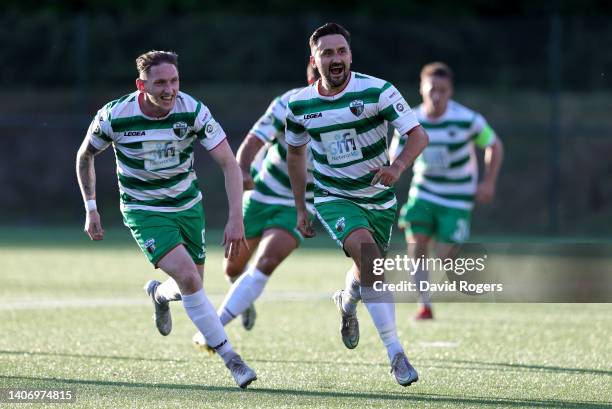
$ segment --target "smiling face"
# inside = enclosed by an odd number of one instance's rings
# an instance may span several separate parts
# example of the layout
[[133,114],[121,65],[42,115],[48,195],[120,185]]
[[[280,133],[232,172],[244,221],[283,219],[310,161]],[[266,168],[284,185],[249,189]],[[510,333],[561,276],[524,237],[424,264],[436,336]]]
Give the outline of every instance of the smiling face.
[[346,39],[341,34],[331,34],[320,37],[311,49],[311,64],[316,66],[321,76],[323,88],[327,90],[334,90],[343,87],[349,79],[350,73],[350,65],[352,61],[352,56],[350,48]]
[[136,81],[137,88],[143,95],[141,107],[145,115],[157,117],[161,117],[166,115],[173,109],[179,89],[179,79],[178,70],[175,65],[168,63],[162,63],[157,65],[151,66],[148,72],[142,73]]

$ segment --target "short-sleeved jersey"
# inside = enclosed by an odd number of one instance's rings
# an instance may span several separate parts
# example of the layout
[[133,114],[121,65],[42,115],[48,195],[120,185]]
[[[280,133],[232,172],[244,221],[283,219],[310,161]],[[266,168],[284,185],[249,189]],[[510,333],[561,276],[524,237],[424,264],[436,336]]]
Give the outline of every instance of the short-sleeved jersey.
[[347,199],[367,209],[388,209],[396,204],[394,189],[380,184],[370,185],[374,174],[373,169],[389,165],[387,141],[388,123],[405,134],[419,124],[413,112],[397,89],[386,81],[367,75],[351,72],[349,81],[344,90],[333,96],[322,96],[318,91],[318,82],[291,96],[287,112],[286,140],[289,145],[299,146],[310,142],[310,147],[313,157],[313,173],[315,184],[315,204],[342,199]]
[[[434,121],[428,118],[422,105],[418,106],[415,110],[420,123],[429,135],[429,144],[422,153],[415,161],[413,168],[414,175],[412,180],[409,196],[423,199],[444,206],[468,210],[472,208],[478,180],[478,167],[474,146],[485,147],[494,143],[496,137],[494,132],[481,115],[452,100],[448,104],[446,112]],[[405,135],[395,132],[391,147],[391,157],[396,157],[403,148],[406,142]]]
[[[290,96],[298,92],[302,88],[295,88],[274,99],[262,117],[254,124],[249,133],[253,134],[267,145],[263,148],[265,152],[260,160],[255,160],[252,169],[254,175],[255,189],[251,192],[247,192],[250,197],[262,203],[295,206],[292,190],[288,174],[287,157],[287,145],[285,139],[286,110]],[[306,200],[312,203],[314,195],[314,186],[310,169],[308,175],[306,193]]]
[[190,208],[201,200],[202,196],[193,166],[194,141],[198,140],[206,149],[211,150],[224,140],[226,136],[220,125],[215,121],[207,107],[187,94],[179,92],[172,110],[168,115],[162,118],[153,118],[145,116],[141,111],[138,100],[139,92],[138,91],[111,102],[97,112],[87,132],[87,138],[90,144],[97,149],[103,150],[112,144],[115,152],[121,205],[121,210],[134,209],[167,212],[181,211]]

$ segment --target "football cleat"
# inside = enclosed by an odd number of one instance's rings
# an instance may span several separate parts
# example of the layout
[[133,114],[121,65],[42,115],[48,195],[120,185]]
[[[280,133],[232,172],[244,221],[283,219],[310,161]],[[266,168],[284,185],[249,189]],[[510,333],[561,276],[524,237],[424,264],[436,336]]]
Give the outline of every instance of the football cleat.
[[431,307],[427,306],[424,306],[420,307],[416,314],[414,318],[416,320],[429,320],[433,319],[433,313]]
[[356,313],[348,314],[344,311],[342,299],[345,293],[343,290],[339,290],[334,293],[332,298],[336,305],[341,315],[342,320],[340,330],[343,342],[347,349],[352,349],[356,348],[359,342],[359,325]]
[[155,293],[157,288],[161,283],[156,280],[149,280],[143,288],[147,295],[151,297],[154,307],[154,312],[153,319],[160,334],[166,336],[172,331],[172,320],[168,301],[160,303],[155,299]]
[[245,330],[249,331],[254,327],[256,318],[257,316],[254,304],[252,304],[241,314],[241,318],[242,324]]
[[244,362],[237,353],[226,365],[233,377],[237,384],[240,388],[244,389],[250,384],[257,379],[256,373]]
[[213,355],[217,352],[212,347],[207,344],[205,339],[202,333],[200,332],[196,332],[192,338],[192,341],[196,349],[202,352],[206,352],[210,355]]
[[391,373],[395,376],[396,380],[400,385],[405,387],[409,386],[413,383],[418,381],[418,373],[414,368],[409,362],[406,356],[403,352],[400,352],[395,355],[392,361],[391,366]]

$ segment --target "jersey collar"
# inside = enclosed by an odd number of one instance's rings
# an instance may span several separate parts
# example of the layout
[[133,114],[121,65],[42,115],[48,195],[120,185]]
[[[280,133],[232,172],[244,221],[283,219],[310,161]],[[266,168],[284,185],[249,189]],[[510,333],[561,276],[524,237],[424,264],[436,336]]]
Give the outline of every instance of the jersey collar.
[[329,96],[322,95],[319,91],[319,87],[321,82],[321,78],[314,84],[316,93],[317,93],[318,98],[319,98],[332,101],[341,98],[347,91],[352,85],[355,73],[351,70],[349,77],[349,79],[342,90],[339,92],[333,95]]

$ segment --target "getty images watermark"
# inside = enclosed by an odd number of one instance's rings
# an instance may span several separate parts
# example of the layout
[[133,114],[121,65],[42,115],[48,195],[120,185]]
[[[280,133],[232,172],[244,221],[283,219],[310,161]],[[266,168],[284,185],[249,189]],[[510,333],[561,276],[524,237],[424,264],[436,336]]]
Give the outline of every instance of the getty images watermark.
[[480,294],[503,291],[503,283],[477,283],[466,280],[456,279],[451,281],[447,280],[440,283],[432,282],[427,279],[414,279],[419,271],[434,272],[442,272],[448,277],[453,274],[459,277],[474,272],[483,272],[487,269],[485,265],[488,254],[473,258],[467,257],[448,258],[426,257],[422,256],[417,258],[399,254],[392,258],[375,258],[373,262],[372,275],[382,277],[386,271],[391,272],[401,273],[405,276],[412,276],[411,280],[405,279],[398,282],[385,282],[382,278],[374,281],[372,287],[374,291],[411,292],[460,292],[466,294]]
[[432,250],[429,256],[410,257],[414,249],[399,246],[384,250],[373,244],[362,245],[361,269],[361,294],[364,302],[415,302],[422,298],[424,293],[439,302],[455,302],[586,303],[612,303],[612,242],[594,243],[571,243],[518,241],[510,243],[469,243],[446,248],[444,252]]

